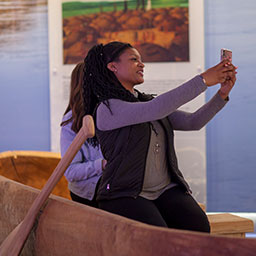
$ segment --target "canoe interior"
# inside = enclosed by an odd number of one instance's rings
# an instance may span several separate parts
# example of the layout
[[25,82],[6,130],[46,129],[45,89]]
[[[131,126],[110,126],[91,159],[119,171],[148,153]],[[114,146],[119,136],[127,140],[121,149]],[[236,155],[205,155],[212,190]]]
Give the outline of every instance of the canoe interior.
[[[13,180],[21,183],[38,189],[42,189],[45,184],[60,160],[61,158],[60,153],[37,151],[8,151],[0,153],[0,175]],[[54,189],[52,193],[56,195],[70,199],[67,180],[63,176]]]

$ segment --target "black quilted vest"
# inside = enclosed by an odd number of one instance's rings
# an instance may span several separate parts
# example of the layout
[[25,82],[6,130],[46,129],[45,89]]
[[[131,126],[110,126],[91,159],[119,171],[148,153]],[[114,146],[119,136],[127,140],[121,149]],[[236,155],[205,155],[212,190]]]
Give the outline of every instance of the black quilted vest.
[[[131,197],[136,198],[140,193],[142,189],[149,143],[150,143],[151,129],[150,123],[142,123],[108,131],[100,131],[96,129],[96,135],[101,146],[101,149],[104,157],[107,161],[106,167],[103,173],[97,194],[97,200],[108,200],[123,197]],[[188,185],[179,169],[178,170],[177,160],[174,148],[174,138],[173,129],[168,119],[164,117],[164,119],[159,120],[164,129],[167,141],[167,149],[168,168],[172,182],[178,183],[185,191],[189,192],[190,190]]]

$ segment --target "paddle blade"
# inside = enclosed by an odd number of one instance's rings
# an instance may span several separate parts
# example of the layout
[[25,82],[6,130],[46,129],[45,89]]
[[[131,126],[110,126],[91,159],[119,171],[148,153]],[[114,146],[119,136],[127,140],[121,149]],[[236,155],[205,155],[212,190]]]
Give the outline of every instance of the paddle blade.
[[[14,240],[16,241],[17,232],[20,230],[20,225],[21,227],[22,222],[17,226],[15,228],[7,237],[3,242],[0,247],[0,255],[3,256],[19,255],[20,251],[19,247],[13,246],[13,242]],[[22,243],[21,248],[22,250],[23,244],[23,243]]]

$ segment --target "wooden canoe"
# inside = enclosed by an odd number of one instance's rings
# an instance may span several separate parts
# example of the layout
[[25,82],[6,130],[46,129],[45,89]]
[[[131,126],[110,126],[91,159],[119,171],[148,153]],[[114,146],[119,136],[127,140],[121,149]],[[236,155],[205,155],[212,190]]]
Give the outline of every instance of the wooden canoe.
[[[233,238],[204,234],[197,232],[183,231],[152,226],[135,221],[94,208],[80,204],[58,196],[51,195],[45,206],[41,211],[25,245],[21,255],[33,255],[42,256],[49,255],[60,256],[64,255],[121,256],[146,256],[165,255],[186,256],[191,255],[206,256],[251,256],[255,255],[256,249],[256,240],[248,238]],[[22,221],[35,198],[38,194],[40,190],[22,184],[0,176],[0,244],[4,240],[7,235]]]
[[[205,255],[254,255],[256,248],[256,240],[250,239],[227,238],[193,232],[154,227],[83,205],[68,200],[69,194],[64,176],[54,190],[54,194],[59,196],[52,195],[41,212],[21,254],[24,255],[105,255],[121,255]],[[0,197],[0,244],[7,235],[22,221],[34,200],[56,166],[60,158],[59,153],[32,151],[11,151],[0,153]],[[229,233],[233,236],[242,236],[238,233],[253,232],[253,224],[250,220],[229,215],[219,215],[217,216],[209,216],[213,234],[224,234]],[[220,227],[224,221],[227,228]]]

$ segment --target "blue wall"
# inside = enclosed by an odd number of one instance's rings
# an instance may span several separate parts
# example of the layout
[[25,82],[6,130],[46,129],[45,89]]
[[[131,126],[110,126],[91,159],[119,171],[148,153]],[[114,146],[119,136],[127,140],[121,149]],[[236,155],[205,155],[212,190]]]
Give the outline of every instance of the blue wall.
[[[229,104],[207,127],[207,200],[208,211],[256,211],[256,186],[254,185],[256,177],[256,141],[255,137],[256,121],[254,110],[256,110],[256,74],[255,70],[256,26],[256,0],[250,0],[213,0],[205,0],[205,45],[206,67],[210,67],[219,61],[220,48],[224,47],[233,49],[233,61],[238,67],[238,78],[236,88],[232,91]],[[1,122],[0,129],[0,151],[13,150],[50,150],[50,124],[49,101],[48,48],[47,5],[44,10],[40,9],[34,21],[34,29],[28,31],[28,35],[13,46],[7,45],[4,49],[1,44],[0,63],[0,118]],[[207,90],[207,100],[216,92],[215,88]]]
[[[28,2],[26,3],[22,1],[14,4],[12,0],[3,7],[9,8],[9,12],[1,12],[1,23],[6,25],[4,30],[1,26],[0,43],[0,117],[1,122],[0,129],[0,151],[13,150],[50,150],[50,129],[49,96],[49,81],[48,42],[47,3],[45,0],[45,5],[33,6]],[[15,17],[16,21],[9,22],[10,17]]]
[[[216,1],[207,0],[205,3],[205,44],[206,67],[209,67],[218,62],[220,48],[225,47],[233,50],[233,63],[238,66],[238,73],[236,86],[231,93],[229,103],[225,108],[207,127],[207,207],[209,211],[256,211],[256,188],[255,184],[256,174],[256,135],[255,137],[256,125],[255,111],[256,109],[256,73],[255,69],[256,49],[256,0],[214,0]],[[207,99],[211,97],[214,91],[207,90]]]

